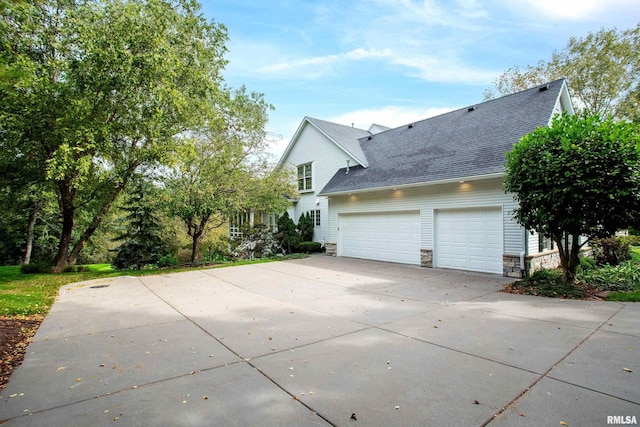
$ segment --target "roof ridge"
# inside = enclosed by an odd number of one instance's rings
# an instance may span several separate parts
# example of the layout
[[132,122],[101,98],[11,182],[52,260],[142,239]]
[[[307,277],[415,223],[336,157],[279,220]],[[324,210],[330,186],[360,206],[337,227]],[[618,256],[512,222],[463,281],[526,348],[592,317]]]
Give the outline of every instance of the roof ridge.
[[537,85],[533,87],[515,92],[495,98],[490,99],[477,103],[472,104],[427,118],[395,127],[379,133],[381,133],[401,128],[410,124],[416,124],[437,118],[443,116],[450,114],[473,107],[477,107],[484,104],[487,104],[498,101],[521,94],[527,92],[538,90],[543,87],[549,85],[554,84],[560,81],[566,81],[565,77],[561,78]]
[[353,126],[354,125],[350,126],[339,123],[321,119],[315,118],[310,116],[306,116],[304,117],[310,121],[313,121],[325,123],[336,126],[340,126],[348,129],[352,129],[359,130],[364,132],[368,132],[370,133],[368,130]]

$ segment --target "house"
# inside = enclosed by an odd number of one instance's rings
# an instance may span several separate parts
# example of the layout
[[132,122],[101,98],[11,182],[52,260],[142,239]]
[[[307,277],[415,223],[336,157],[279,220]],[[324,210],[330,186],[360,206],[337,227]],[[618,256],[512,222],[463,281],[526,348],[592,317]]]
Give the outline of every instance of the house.
[[314,240],[324,242],[329,255],[352,257],[436,267],[495,273],[516,277],[545,265],[557,265],[558,257],[550,242],[535,233],[523,229],[511,216],[516,204],[512,195],[503,191],[505,155],[522,137],[540,126],[548,126],[556,113],[574,113],[565,80],[560,80],[393,129],[378,125],[365,130],[305,117],[279,162],[279,166],[293,168],[297,174],[300,198],[292,203],[289,213],[295,222],[302,213],[310,212],[315,224]]

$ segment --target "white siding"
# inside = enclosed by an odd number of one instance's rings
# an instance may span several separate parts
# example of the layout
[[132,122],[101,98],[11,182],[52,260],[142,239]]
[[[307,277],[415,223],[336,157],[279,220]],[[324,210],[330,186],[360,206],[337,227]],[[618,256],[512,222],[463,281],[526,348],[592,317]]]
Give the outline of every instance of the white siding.
[[519,254],[523,249],[523,235],[522,228],[511,218],[511,212],[516,206],[512,196],[504,193],[502,178],[469,182],[462,183],[443,184],[364,193],[356,193],[352,195],[336,196],[331,196],[329,203],[331,207],[329,222],[329,242],[337,242],[338,232],[338,215],[346,213],[382,212],[420,210],[421,220],[421,245],[423,249],[433,249],[434,209],[445,209],[483,207],[501,207],[503,212],[503,249],[505,254]]
[[321,210],[321,226],[314,227],[314,241],[328,241],[329,233],[328,225],[329,221],[327,197],[317,195],[332,177],[338,169],[346,167],[348,159],[352,167],[357,164],[356,160],[347,154],[334,143],[328,139],[312,125],[307,123],[299,134],[298,138],[284,162],[285,167],[290,167],[295,173],[298,165],[312,163],[312,191],[301,192],[299,201],[295,203],[288,211],[291,218],[297,223],[300,215],[311,210]]

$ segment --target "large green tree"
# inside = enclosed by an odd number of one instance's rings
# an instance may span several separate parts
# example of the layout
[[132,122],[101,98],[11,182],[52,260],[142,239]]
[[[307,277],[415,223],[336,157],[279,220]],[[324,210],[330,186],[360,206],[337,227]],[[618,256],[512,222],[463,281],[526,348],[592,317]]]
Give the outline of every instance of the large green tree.
[[[216,114],[214,100],[219,92],[227,37],[224,26],[203,19],[196,0],[43,0],[38,2],[4,2],[0,4],[3,20],[0,59],[0,104],[2,113],[1,136],[2,148],[29,158],[46,172],[46,179],[55,190],[62,220],[56,263],[57,270],[76,262],[80,253],[136,170],[141,166],[167,162],[173,157],[179,134],[213,119]],[[77,209],[92,208],[93,218],[72,244]]]
[[199,247],[207,229],[222,225],[234,214],[251,209],[269,212],[281,212],[289,205],[284,194],[295,194],[291,177],[287,171],[273,169],[266,152],[268,142],[265,127],[268,120],[268,113],[273,107],[264,101],[262,94],[250,93],[243,87],[237,90],[226,90],[217,101],[218,119],[199,129],[183,135],[183,144],[177,163],[168,173],[165,182],[166,192],[165,197],[168,213],[182,221],[192,241],[191,261],[197,261],[199,254]]
[[640,112],[640,23],[635,28],[622,31],[615,29],[603,29],[595,33],[590,33],[585,37],[572,37],[563,50],[553,52],[550,59],[546,61],[542,60],[535,65],[529,65],[525,67],[512,67],[503,72],[494,83],[494,87],[485,91],[485,98],[488,99],[509,94],[560,78],[566,77],[571,95],[578,108],[603,117],[613,117],[638,121]]
[[505,191],[512,193],[519,206],[514,213],[515,219],[527,229],[536,231],[554,240],[558,248],[565,280],[569,283],[574,282],[579,261],[579,250],[589,240],[580,241],[581,236],[588,238],[611,236],[618,229],[637,224],[640,211],[640,129],[637,124],[600,119],[597,115],[584,114],[577,116],[569,115],[557,116],[550,127],[539,128],[521,139],[507,155]]

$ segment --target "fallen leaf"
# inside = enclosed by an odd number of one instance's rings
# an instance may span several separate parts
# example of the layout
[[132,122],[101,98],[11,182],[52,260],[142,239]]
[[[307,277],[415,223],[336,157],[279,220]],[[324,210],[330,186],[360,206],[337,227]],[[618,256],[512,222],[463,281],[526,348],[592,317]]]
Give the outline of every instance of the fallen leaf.
[[567,426],[568,424],[566,422],[562,421],[560,421],[560,425]]
[[520,413],[519,416],[524,417],[526,416],[522,413]]

